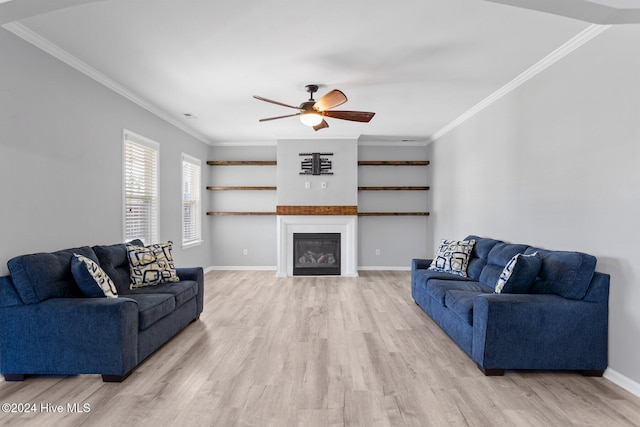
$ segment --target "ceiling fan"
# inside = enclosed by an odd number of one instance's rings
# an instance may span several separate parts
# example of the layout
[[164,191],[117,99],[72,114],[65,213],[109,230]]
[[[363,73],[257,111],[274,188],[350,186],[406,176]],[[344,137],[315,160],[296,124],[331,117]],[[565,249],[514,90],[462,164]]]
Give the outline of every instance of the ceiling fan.
[[357,111],[330,110],[335,107],[344,104],[347,100],[345,94],[339,90],[335,89],[329,92],[316,101],[313,99],[313,95],[318,89],[318,85],[309,84],[305,87],[310,96],[309,100],[300,104],[298,107],[254,95],[256,99],[278,105],[299,110],[297,113],[282,116],[260,119],[261,122],[290,117],[299,116],[303,124],[310,126],[316,131],[329,127],[324,117],[360,122],[369,122],[376,113]]

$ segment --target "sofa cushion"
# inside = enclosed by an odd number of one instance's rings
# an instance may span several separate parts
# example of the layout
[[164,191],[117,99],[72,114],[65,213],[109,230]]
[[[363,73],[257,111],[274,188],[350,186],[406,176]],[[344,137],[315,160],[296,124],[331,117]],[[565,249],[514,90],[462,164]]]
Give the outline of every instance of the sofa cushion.
[[479,281],[495,290],[496,284],[505,267],[514,256],[519,253],[524,253],[528,247],[527,245],[517,244],[512,244],[501,242],[497,242],[490,251],[487,257],[487,262],[480,275]]
[[499,240],[479,237],[480,236],[470,235],[463,240],[475,240],[475,243],[469,259],[467,270],[467,275],[474,280],[479,280],[481,272],[487,262],[488,255],[490,251],[496,244],[500,242]]
[[446,292],[445,299],[445,305],[469,325],[473,325],[473,310],[474,300],[476,296],[485,293],[480,291],[466,290],[453,289]]
[[[114,283],[119,293],[122,293],[130,287],[130,270],[126,247],[124,243],[119,244],[94,246],[93,249],[97,256],[101,267]],[[138,246],[144,246],[140,240],[136,239],[128,243]]]
[[443,239],[438,247],[434,258],[429,268],[431,270],[446,272],[467,278],[467,268],[471,252],[475,241],[471,240],[456,241]]
[[450,273],[427,269],[421,269],[413,272],[415,279],[418,283],[422,283],[426,285],[426,282],[432,279],[448,280],[465,281],[472,281],[473,279],[456,275]]
[[429,296],[440,304],[444,306],[447,292],[452,290],[471,291],[479,293],[493,293],[493,287],[490,287],[475,281],[451,280],[432,279],[427,282],[426,292]]
[[537,252],[528,255],[520,254],[516,254],[508,263],[503,270],[495,286],[495,293],[527,293],[530,289],[534,282],[540,269],[541,263],[541,259],[537,256]]
[[154,286],[138,288],[131,290],[126,290],[122,296],[126,296],[138,294],[157,294],[159,293],[172,295],[175,299],[175,304],[176,308],[181,306],[187,301],[195,297],[198,292],[197,282],[190,280],[183,280],[183,281],[172,283],[159,284]]
[[172,254],[172,241],[163,243],[150,245],[146,247],[133,245],[128,242],[126,245],[130,266],[131,289],[147,286],[152,286],[160,283],[175,282],[179,281],[174,264]]
[[535,248],[529,248],[525,253],[529,254],[537,251],[541,259],[541,267],[537,278],[532,287],[531,292],[533,293],[556,294],[569,299],[581,299],[585,296],[594,273],[597,259],[594,256],[579,252],[557,251],[551,251]]
[[16,290],[26,305],[40,302],[50,298],[61,297],[78,297],[82,295],[71,272],[71,261],[73,254],[77,253],[97,262],[97,258],[91,247],[84,247],[67,249],[49,253],[38,253],[18,256],[9,260],[7,264]]
[[139,322],[138,329],[142,330],[146,329],[175,310],[176,306],[174,297],[169,294],[148,293],[150,294],[130,294],[126,295],[126,298],[134,299],[138,303]]
[[85,296],[90,297],[104,297],[117,298],[118,294],[115,285],[109,277],[96,262],[88,258],[75,253],[71,260],[71,268],[72,274],[77,284]]

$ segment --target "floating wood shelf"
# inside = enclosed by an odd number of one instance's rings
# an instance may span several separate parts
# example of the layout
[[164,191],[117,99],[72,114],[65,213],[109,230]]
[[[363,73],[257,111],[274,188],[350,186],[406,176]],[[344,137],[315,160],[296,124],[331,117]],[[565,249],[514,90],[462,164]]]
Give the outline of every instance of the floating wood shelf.
[[359,211],[358,216],[429,216],[429,212],[360,212]]
[[275,186],[209,186],[208,185],[207,190],[275,190],[278,188]]
[[358,161],[358,166],[426,166],[431,163],[428,161]]
[[363,186],[358,188],[358,190],[363,191],[425,191],[431,188],[427,186]]
[[275,216],[277,212],[207,212],[207,215],[212,216]]
[[[429,212],[358,212],[357,215],[360,216],[429,216]],[[275,216],[279,214],[275,212],[207,212],[207,215],[212,216]]]
[[274,166],[278,164],[275,160],[269,161],[230,161],[223,160],[219,161],[207,161],[207,164],[211,166]]

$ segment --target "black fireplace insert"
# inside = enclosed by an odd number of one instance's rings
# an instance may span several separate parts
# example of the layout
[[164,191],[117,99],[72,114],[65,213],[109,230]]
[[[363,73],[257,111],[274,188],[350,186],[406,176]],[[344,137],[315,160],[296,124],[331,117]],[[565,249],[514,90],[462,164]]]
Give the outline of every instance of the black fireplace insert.
[[293,275],[305,276],[306,275],[341,275],[341,270],[340,262],[341,258],[340,254],[341,238],[340,233],[294,233],[293,236]]

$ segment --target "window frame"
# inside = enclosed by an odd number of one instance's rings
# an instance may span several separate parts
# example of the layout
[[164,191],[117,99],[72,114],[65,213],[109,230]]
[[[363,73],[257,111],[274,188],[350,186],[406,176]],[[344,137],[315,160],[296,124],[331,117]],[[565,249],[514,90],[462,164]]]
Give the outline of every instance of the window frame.
[[160,241],[160,144],[155,141],[124,128],[123,133],[123,142],[122,163],[123,171],[122,175],[123,179],[122,186],[122,230],[123,240],[127,242],[140,237],[136,236],[131,237],[127,235],[127,200],[129,196],[127,184],[128,171],[127,162],[128,143],[134,144],[145,149],[151,150],[152,155],[154,156],[155,170],[150,173],[153,174],[152,179],[155,183],[154,194],[151,195],[151,222],[148,226],[149,235],[142,240],[145,245],[157,243]]
[[[202,160],[182,152],[181,159],[181,186],[180,190],[181,196],[181,222],[182,248],[187,248],[197,246],[203,243],[202,232],[202,225],[203,221],[202,214]],[[185,199],[185,162],[197,168],[197,174],[194,174],[195,182],[191,182],[191,186],[196,189],[196,197],[194,201],[195,211],[194,217],[195,221],[195,237],[188,240],[185,239],[185,203],[188,203]]]

